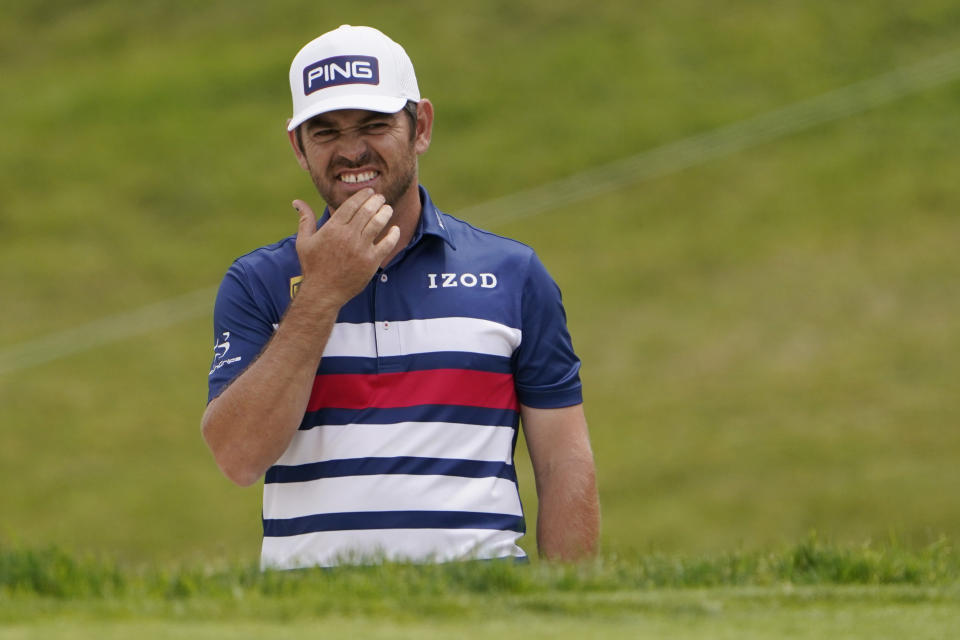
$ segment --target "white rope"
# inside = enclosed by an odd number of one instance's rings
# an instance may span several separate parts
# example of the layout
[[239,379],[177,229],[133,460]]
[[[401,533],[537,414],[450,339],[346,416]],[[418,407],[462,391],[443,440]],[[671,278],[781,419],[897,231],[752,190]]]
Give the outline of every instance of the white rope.
[[861,113],[922,91],[946,84],[960,77],[960,48],[914,65],[854,84],[704,133],[683,139],[543,185],[460,210],[457,215],[483,226],[490,226],[538,214],[616,190],[626,185],[659,177],[826,123]]
[[14,372],[128,338],[169,327],[211,311],[217,287],[195,291],[130,311],[109,316],[33,340],[8,347],[0,352],[0,375]]
[[[619,189],[627,185],[663,176],[824,124],[880,107],[907,96],[950,83],[960,77],[960,53],[958,49],[908,67],[903,68],[704,133],[686,138],[540,186],[481,203],[458,211],[457,216],[482,226],[490,227],[538,214]],[[134,336],[165,328],[211,312],[215,288],[206,288],[131,311],[105,317],[99,320],[0,350],[0,375],[11,373]]]

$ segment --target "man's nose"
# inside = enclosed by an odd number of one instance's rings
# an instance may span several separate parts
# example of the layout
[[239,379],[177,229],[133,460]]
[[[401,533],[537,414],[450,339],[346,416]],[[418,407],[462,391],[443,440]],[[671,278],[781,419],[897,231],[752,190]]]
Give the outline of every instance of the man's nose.
[[360,162],[367,156],[369,149],[365,137],[358,130],[344,130],[339,136],[337,140],[337,154],[354,163]]

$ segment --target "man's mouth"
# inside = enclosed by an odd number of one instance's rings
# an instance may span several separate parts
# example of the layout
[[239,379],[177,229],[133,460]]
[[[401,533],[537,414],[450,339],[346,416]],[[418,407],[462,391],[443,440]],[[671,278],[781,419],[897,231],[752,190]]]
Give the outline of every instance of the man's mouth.
[[371,170],[357,173],[342,173],[338,176],[340,181],[349,184],[355,184],[370,181],[379,176],[379,172]]

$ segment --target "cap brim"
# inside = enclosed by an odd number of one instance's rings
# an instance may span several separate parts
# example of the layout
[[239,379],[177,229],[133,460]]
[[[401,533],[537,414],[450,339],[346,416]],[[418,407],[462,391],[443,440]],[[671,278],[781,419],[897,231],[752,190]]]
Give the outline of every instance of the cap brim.
[[403,109],[409,99],[402,97],[387,97],[358,94],[354,95],[338,96],[312,104],[307,108],[294,115],[287,127],[288,131],[292,131],[302,123],[320,114],[343,109],[356,109],[386,113],[396,113]]

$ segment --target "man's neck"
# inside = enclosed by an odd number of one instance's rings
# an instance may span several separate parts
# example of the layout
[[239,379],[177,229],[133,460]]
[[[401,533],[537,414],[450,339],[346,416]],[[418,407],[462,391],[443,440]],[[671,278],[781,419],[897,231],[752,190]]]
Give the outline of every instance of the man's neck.
[[422,210],[422,203],[420,197],[418,182],[414,181],[413,185],[405,192],[398,202],[393,205],[394,213],[384,230],[383,235],[393,226],[398,226],[400,230],[400,237],[394,249],[381,263],[381,267],[385,267],[402,251],[409,245],[418,227]]

